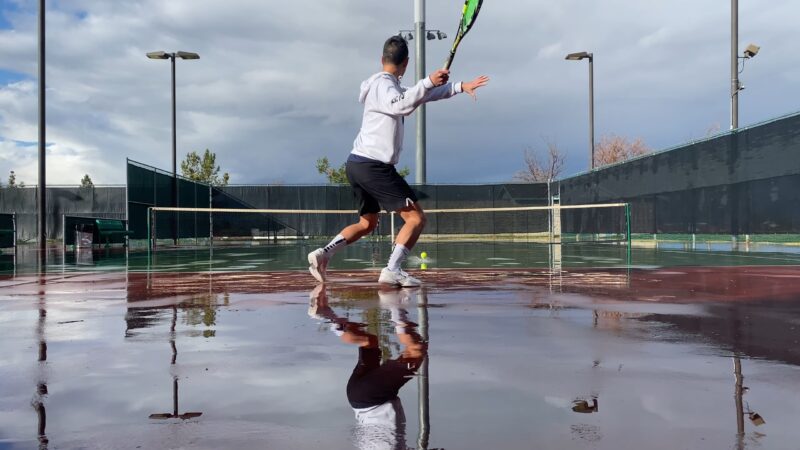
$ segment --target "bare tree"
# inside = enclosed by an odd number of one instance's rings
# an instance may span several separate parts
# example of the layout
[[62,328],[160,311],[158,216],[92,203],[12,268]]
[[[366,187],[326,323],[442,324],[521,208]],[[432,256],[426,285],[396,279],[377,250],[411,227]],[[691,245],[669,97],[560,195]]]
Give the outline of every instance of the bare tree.
[[545,151],[531,147],[525,150],[525,168],[514,175],[514,180],[526,182],[545,182],[554,180],[563,172],[565,163],[565,156],[554,141],[544,140],[547,150]]
[[595,167],[600,167],[628,160],[635,157],[650,153],[652,150],[645,144],[641,138],[637,138],[631,142],[628,138],[611,134],[602,137],[595,147],[594,164]]

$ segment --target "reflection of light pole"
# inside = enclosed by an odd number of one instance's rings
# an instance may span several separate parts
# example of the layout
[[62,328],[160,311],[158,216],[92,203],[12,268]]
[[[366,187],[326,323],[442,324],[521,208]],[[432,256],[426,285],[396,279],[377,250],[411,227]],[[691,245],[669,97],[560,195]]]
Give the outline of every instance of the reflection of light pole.
[[[423,450],[427,450],[430,433],[429,394],[428,361],[431,354],[427,351],[418,371],[418,392],[419,414],[419,426],[418,449]],[[427,292],[424,286],[421,288],[418,302],[419,328],[420,336],[424,343],[428,346],[428,305]]]
[[43,399],[48,393],[47,385],[43,375],[47,360],[47,344],[45,336],[45,330],[47,313],[44,303],[44,297],[40,298],[39,315],[36,332],[39,341],[38,350],[38,359],[40,370],[42,374],[37,382],[37,389],[32,405],[37,415],[37,436],[40,449],[46,449],[49,441],[46,435],[46,410]]
[[594,105],[593,82],[593,53],[583,52],[576,53],[572,53],[567,55],[565,59],[568,60],[578,60],[589,59],[589,95],[590,99],[589,110],[590,121],[589,125],[590,143],[590,169],[594,170],[595,164],[595,149],[594,126]]
[[733,359],[735,383],[735,400],[737,427],[737,449],[744,449],[745,424],[743,416],[747,415],[754,426],[759,426],[765,423],[764,419],[757,413],[749,409],[749,404],[745,410],[743,398],[744,393],[749,389],[743,386],[743,379],[741,363],[741,358],[738,356],[734,356]]
[[[176,58],[187,60],[198,60],[200,56],[196,53],[180,51],[169,53],[163,51],[147,52],[147,57],[151,59],[171,59],[171,70],[172,80],[171,84],[172,98],[172,165],[173,169],[172,196],[172,206],[177,208],[177,181],[176,130],[176,87],[175,64]],[[174,216],[172,225],[174,243],[177,244],[177,230]]]
[[[176,375],[173,375],[173,413],[158,413],[150,414],[149,419],[166,419],[177,418],[183,420],[191,419],[201,416],[203,412],[187,412],[180,415],[179,410],[178,379]],[[171,365],[174,366],[177,360],[176,334],[177,312],[177,307],[173,305],[173,317],[170,330],[170,343],[172,351]]]

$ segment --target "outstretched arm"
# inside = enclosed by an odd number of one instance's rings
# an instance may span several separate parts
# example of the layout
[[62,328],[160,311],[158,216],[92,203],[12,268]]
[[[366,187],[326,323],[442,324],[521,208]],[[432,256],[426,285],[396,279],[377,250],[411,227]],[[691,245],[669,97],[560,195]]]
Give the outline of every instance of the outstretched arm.
[[451,83],[447,83],[441,86],[432,89],[427,92],[423,100],[425,102],[430,102],[449,98],[459,93],[463,92],[467,93],[476,99],[475,91],[479,88],[488,84],[489,78],[485,76],[481,76],[469,82]]
[[442,88],[447,82],[449,75],[449,71],[445,70],[437,70],[410,88],[403,90],[399,89],[395,83],[385,80],[380,82],[381,84],[377,86],[377,97],[380,110],[390,114],[407,116],[411,114],[418,106],[427,101],[426,98],[431,91]]
[[487,85],[489,81],[489,77],[482,75],[469,82],[465,82],[461,83],[463,91],[467,93],[472,96],[474,100],[478,100],[475,91],[479,88]]

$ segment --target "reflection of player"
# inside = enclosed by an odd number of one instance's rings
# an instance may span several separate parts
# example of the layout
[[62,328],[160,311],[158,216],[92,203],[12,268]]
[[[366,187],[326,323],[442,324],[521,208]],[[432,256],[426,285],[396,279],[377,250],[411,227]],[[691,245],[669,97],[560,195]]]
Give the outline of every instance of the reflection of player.
[[401,307],[408,299],[406,291],[379,292],[382,306],[390,311],[398,339],[403,347],[400,357],[381,363],[382,352],[379,346],[378,337],[363,330],[364,324],[351,322],[341,318],[329,306],[324,289],[321,284],[311,294],[310,316],[331,324],[331,329],[345,342],[359,346],[357,363],[347,383],[347,398],[354,411],[356,420],[355,440],[359,449],[405,449],[405,418],[402,404],[398,396],[399,391],[416,373],[426,354],[426,346],[415,329],[416,324],[407,320],[407,311]]

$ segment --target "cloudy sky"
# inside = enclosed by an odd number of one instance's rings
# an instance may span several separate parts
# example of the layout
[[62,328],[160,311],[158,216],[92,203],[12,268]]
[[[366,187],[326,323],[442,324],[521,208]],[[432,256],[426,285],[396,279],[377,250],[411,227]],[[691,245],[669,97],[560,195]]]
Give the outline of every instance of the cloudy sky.
[[[337,164],[344,161],[360,125],[361,107],[357,100],[360,82],[378,70],[382,40],[401,29],[413,28],[413,1],[333,0],[329,1],[201,0],[50,0],[47,11],[48,183],[76,185],[86,172],[99,184],[123,184],[125,157],[167,169],[171,168],[170,78],[169,61],[147,60],[146,51],[197,51],[200,61],[178,61],[178,156],[210,147],[234,183],[323,183],[313,167],[316,159],[325,155]],[[568,155],[567,174],[584,170],[588,159],[588,78],[586,62],[564,62],[565,53],[585,50],[595,52],[596,136],[610,133],[641,138],[654,149],[666,148],[728,128],[730,3],[726,1],[580,0],[486,0],[478,22],[460,49],[451,73],[455,81],[485,74],[493,78],[476,103],[464,95],[428,108],[428,182],[485,182],[510,180],[522,166],[524,150],[554,140]],[[0,179],[13,169],[21,180],[35,185],[37,169],[37,2],[33,0],[0,0]],[[747,88],[741,96],[740,124],[745,125],[800,110],[800,56],[794,47],[800,38],[800,4],[796,0],[740,1],[740,40],[742,47],[753,41],[763,47],[756,59],[748,62],[741,77]],[[453,35],[462,0],[428,0],[427,25]],[[428,42],[428,69],[434,69],[443,61],[452,40]],[[414,169],[414,120],[410,120],[401,165]]]

